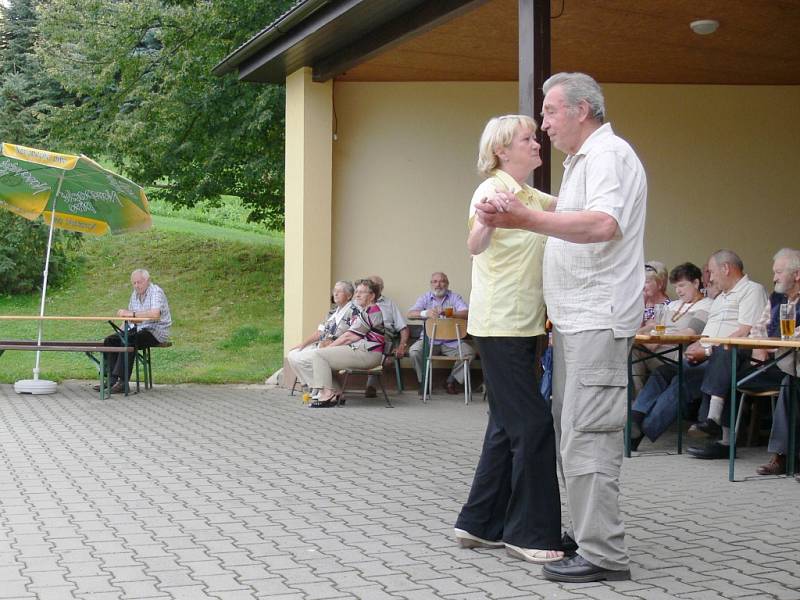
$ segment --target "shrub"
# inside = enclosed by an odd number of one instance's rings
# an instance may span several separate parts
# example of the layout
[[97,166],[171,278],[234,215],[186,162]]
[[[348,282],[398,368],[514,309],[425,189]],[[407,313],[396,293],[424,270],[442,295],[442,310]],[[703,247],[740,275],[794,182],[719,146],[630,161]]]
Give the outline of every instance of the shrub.
[[[41,288],[49,229],[42,221],[32,222],[0,209],[0,293],[7,295],[28,293]],[[67,278],[74,265],[76,253],[69,251],[77,249],[81,242],[81,235],[57,230],[54,233],[49,267],[48,286],[57,286]]]

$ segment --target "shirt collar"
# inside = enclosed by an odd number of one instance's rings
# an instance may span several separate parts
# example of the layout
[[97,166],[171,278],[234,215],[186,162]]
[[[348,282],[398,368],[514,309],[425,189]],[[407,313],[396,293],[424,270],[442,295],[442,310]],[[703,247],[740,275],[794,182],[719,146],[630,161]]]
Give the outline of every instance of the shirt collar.
[[568,155],[565,163],[571,160],[572,157],[582,155],[588,154],[591,149],[596,145],[602,143],[604,139],[614,135],[612,128],[610,123],[604,123],[589,136],[583,143],[577,152],[573,155]]
[[134,289],[134,293],[139,302],[144,302],[145,298],[146,299],[153,284],[151,282],[144,291],[142,295],[140,296]]
[[493,176],[501,181],[511,193],[516,195],[522,192],[528,195],[532,195],[533,189],[526,184],[520,185],[511,175],[500,169],[495,169],[492,173]]
[[732,289],[727,292],[722,292],[722,294],[726,296],[734,293],[740,291],[740,288],[749,283],[749,279],[748,275],[744,274]]

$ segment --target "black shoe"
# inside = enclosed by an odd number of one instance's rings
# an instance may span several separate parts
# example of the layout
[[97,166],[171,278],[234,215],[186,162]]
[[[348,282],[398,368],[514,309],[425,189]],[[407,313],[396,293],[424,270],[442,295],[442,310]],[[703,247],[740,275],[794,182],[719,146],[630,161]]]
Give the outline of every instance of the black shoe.
[[124,383],[122,381],[118,381],[111,387],[110,392],[111,394],[115,394],[124,393],[125,389]]
[[576,554],[578,549],[578,545],[576,541],[565,531],[562,536],[561,541],[562,549],[566,557],[571,557]]
[[645,435],[644,433],[643,433],[636,437],[631,437],[630,442],[630,447],[631,451],[637,451],[639,446],[643,439],[644,439]]
[[689,447],[687,450],[687,454],[696,458],[703,459],[729,459],[730,445],[724,445],[718,442],[713,443],[703,447]]
[[576,554],[575,556],[543,565],[542,575],[548,580],[572,583],[581,583],[607,580],[614,581],[630,580],[631,576],[630,570],[612,570],[599,567],[591,563],[581,556]]
[[[102,386],[98,383],[93,385],[92,388],[95,391],[100,391]],[[109,383],[109,387],[112,387],[117,381],[116,379],[112,379]]]
[[708,419],[695,423],[689,430],[689,435],[705,435],[714,438],[719,438],[722,434],[722,429],[720,425],[712,419]]

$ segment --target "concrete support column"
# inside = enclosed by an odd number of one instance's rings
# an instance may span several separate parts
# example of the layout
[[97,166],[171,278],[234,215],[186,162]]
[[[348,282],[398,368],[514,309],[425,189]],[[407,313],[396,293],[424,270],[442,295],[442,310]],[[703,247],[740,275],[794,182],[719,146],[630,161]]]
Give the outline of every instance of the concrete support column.
[[[332,193],[332,82],[314,83],[311,68],[301,68],[288,76],[286,80],[285,210],[284,354],[313,331],[329,307],[331,280]],[[293,377],[284,384],[291,386]]]

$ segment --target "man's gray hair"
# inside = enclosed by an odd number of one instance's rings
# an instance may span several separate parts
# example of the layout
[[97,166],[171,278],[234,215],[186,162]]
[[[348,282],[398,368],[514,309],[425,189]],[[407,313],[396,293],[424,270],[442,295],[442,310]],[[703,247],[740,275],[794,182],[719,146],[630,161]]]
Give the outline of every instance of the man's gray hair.
[[721,249],[714,252],[711,256],[719,267],[720,265],[727,264],[736,268],[741,272],[744,272],[744,267],[742,259],[733,251],[726,249]]
[[131,278],[132,278],[137,275],[141,275],[145,279],[149,281],[150,279],[150,275],[148,271],[142,268],[134,270],[131,274]]
[[544,82],[543,90],[546,95],[554,86],[561,86],[565,95],[567,106],[575,108],[582,101],[586,101],[589,106],[589,114],[591,118],[602,124],[605,119],[605,108],[603,92],[598,83],[589,75],[578,72],[571,73],[561,72],[553,75]]
[[787,268],[793,272],[796,272],[800,270],[800,250],[789,248],[782,248],[773,256],[773,261],[777,261],[778,259],[783,258],[787,260]]

